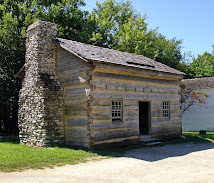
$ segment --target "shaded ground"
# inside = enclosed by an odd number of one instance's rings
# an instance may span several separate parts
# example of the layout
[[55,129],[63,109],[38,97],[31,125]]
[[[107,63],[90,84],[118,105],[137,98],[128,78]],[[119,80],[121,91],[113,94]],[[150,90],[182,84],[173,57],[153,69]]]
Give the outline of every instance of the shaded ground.
[[92,183],[96,182],[103,183],[115,182],[140,183],[144,182],[147,183],[165,182],[169,183],[173,182],[186,183],[214,183],[214,144],[210,143],[203,144],[185,143],[183,144],[170,144],[163,146],[147,148],[134,149],[127,152],[124,157],[106,159],[73,165],[68,165],[61,167],[57,167],[53,169],[35,170],[29,170],[22,172],[4,173],[0,173],[0,183],[38,183],[42,182],[49,183],[54,183],[58,182],[63,183],[83,182]]

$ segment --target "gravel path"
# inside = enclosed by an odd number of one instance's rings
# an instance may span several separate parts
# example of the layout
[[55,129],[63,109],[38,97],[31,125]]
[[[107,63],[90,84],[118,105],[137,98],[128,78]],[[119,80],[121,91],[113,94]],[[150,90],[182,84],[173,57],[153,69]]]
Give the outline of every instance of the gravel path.
[[0,182],[3,183],[77,183],[114,183],[163,183],[161,182],[168,183],[214,183],[214,144],[211,143],[207,144],[195,144],[187,143],[185,144],[172,144],[163,146],[137,149],[132,150],[126,153],[124,157],[119,158],[103,159],[99,161],[92,161],[75,165],[68,165],[61,167],[57,167],[53,169],[35,170],[29,170],[22,172],[4,173],[0,173]]

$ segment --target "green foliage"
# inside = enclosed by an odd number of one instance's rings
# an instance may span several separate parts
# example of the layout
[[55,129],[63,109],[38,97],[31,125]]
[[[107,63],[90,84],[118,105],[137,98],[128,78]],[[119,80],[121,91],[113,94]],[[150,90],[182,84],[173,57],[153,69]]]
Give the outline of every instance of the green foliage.
[[169,66],[174,68],[178,69],[178,66],[181,61],[182,57],[181,50],[181,45],[182,41],[181,40],[177,40],[174,38],[171,40],[166,39],[166,37],[161,35],[158,35],[156,39],[156,41],[155,46],[156,44],[155,54],[153,59]]
[[45,9],[48,9],[48,11],[44,12],[43,16],[38,19],[56,23],[58,27],[58,37],[69,39],[86,43],[89,43],[92,34],[92,30],[94,26],[93,21],[88,18],[87,19],[89,13],[85,12],[80,9],[81,6],[85,6],[85,4],[83,0],[62,0],[61,2],[53,5]]
[[192,78],[191,72],[189,67],[189,63],[188,65],[185,61],[180,61],[182,62],[179,62],[176,69],[177,69],[182,72],[186,74],[185,78]]
[[166,39],[166,37],[158,33],[157,29],[153,30],[149,30],[146,21],[146,15],[142,16],[136,12],[132,5],[130,1],[122,2],[117,2],[114,0],[105,0],[102,4],[97,2],[97,8],[92,12],[91,17],[96,23],[96,29],[92,36],[91,40],[95,45],[113,48],[114,49],[143,55],[174,68],[178,68],[179,63],[182,58],[181,51],[181,41],[174,38],[171,40]]
[[17,133],[17,113],[18,103],[17,105],[18,98],[19,86],[19,82],[14,75],[19,71],[20,67],[24,63],[25,47],[25,40],[23,37],[22,15],[21,11],[22,7],[20,5],[17,1],[6,0],[0,4],[0,53],[1,51],[0,58],[0,76],[1,74],[0,81],[1,85],[0,90],[0,114],[1,112],[0,118],[1,126],[4,122],[4,128],[7,133]]
[[197,58],[193,58],[193,60],[191,64],[190,65],[190,69],[192,72],[193,77],[207,77],[214,76],[214,54],[213,54],[206,52],[202,55],[198,55],[198,57]]
[[84,27],[90,27],[88,25],[86,16],[88,12],[84,12],[79,8],[85,5],[83,0],[63,0],[59,1],[53,0],[47,0],[43,1],[39,0],[21,0],[17,1],[13,0],[5,0],[0,2],[0,73],[0,80],[1,84],[0,91],[0,130],[3,122],[4,130],[8,133],[18,133],[17,124],[18,93],[20,86],[20,81],[14,76],[17,74],[24,64],[25,54],[26,31],[27,27],[38,19],[45,20],[57,23],[59,30],[58,35],[61,37],[86,42],[89,40],[90,34],[90,29]]
[[86,33],[89,30],[85,28],[87,25],[86,20],[86,16],[87,12],[83,12],[80,7],[85,5],[84,0],[63,0],[59,1],[51,0],[42,1],[38,0],[28,1],[22,1],[6,0],[0,4],[0,48],[1,52],[0,61],[0,68],[10,75],[15,75],[24,64],[25,48],[26,28],[32,23],[38,19],[54,22],[58,25],[59,30],[58,32],[58,36],[65,38],[86,42],[90,39]]

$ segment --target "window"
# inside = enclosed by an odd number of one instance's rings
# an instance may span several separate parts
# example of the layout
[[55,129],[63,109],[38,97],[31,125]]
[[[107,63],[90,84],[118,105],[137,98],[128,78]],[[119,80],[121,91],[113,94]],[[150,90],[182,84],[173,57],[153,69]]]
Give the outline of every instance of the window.
[[163,117],[166,118],[170,118],[170,101],[163,101]]
[[112,100],[112,121],[122,121],[122,101],[118,100],[114,100],[113,102]]

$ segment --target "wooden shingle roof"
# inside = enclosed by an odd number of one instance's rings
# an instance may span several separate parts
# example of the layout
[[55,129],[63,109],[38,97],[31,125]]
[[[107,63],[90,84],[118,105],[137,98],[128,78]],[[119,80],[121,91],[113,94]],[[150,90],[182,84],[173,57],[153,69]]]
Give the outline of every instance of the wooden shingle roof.
[[214,88],[214,77],[206,77],[204,78],[200,78],[188,79],[184,79],[182,80],[186,86],[188,88],[186,89],[194,90],[201,89],[205,89]]
[[123,52],[107,48],[100,47],[82,43],[80,42],[58,38],[54,38],[54,42],[58,43],[62,48],[74,54],[87,61],[91,60],[92,61],[98,61],[126,66],[145,69],[175,74],[180,75],[185,75],[184,73],[170,67],[161,63],[155,61],[142,55],[138,55],[131,53]]

